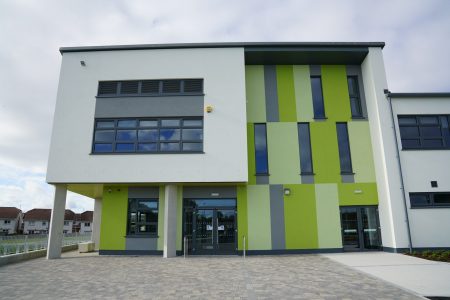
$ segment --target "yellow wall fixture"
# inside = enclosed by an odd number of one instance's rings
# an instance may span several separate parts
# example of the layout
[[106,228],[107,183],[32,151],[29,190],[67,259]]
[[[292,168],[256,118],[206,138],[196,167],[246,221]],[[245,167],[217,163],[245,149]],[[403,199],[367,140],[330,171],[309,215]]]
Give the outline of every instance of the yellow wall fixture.
[[205,109],[207,113],[211,113],[213,110],[213,106],[211,105],[207,105]]

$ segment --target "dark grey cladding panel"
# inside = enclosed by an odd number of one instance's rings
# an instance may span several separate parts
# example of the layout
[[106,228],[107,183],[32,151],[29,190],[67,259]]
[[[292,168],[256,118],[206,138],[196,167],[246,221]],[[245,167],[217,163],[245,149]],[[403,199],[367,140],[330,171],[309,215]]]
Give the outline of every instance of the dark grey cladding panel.
[[126,250],[157,250],[157,237],[126,237]]
[[128,190],[128,197],[131,198],[159,198],[159,187],[129,187]]
[[284,208],[283,185],[270,185],[270,206],[271,226],[272,248],[274,250],[285,249],[285,231]]
[[264,68],[265,93],[266,109],[266,118],[267,122],[279,122],[278,97],[277,88],[276,65],[265,65]]
[[256,178],[256,184],[269,184],[269,176],[265,175],[257,175]]
[[164,97],[97,97],[95,109],[95,118],[102,118],[129,117],[165,117],[182,116],[186,117],[193,116],[203,116],[204,98],[203,96],[166,96]]
[[355,183],[354,175],[352,174],[341,174],[341,179],[343,183]]
[[184,186],[183,189],[183,198],[237,198],[237,193],[236,186],[224,187],[226,186],[212,187],[204,187],[188,186]]
[[360,93],[361,99],[361,105],[362,109],[363,117],[366,118],[368,117],[366,101],[362,74],[361,67],[360,65],[347,65],[346,67],[346,71],[348,76],[357,76],[358,78],[358,85]]
[[321,76],[321,66],[319,65],[310,65],[310,75],[313,76]]

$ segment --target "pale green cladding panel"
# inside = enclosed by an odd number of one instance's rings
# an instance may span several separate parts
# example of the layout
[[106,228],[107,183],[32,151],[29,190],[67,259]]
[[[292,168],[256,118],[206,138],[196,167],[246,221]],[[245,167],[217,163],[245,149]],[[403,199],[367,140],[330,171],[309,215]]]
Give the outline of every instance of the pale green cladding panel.
[[157,250],[161,250],[162,251],[164,247],[164,220],[165,200],[165,189],[164,185],[159,187],[159,192],[158,221],[158,235]]
[[247,144],[248,158],[248,184],[256,184],[256,179],[255,172],[256,174],[255,163],[255,155],[254,134],[254,124],[248,122],[247,127],[247,140],[248,146]]
[[323,65],[321,70],[322,78],[322,84],[326,118],[331,121],[346,121],[351,120],[350,102],[349,98],[346,71],[346,67],[342,65]]
[[247,112],[247,121],[257,123],[266,121],[266,106],[265,102],[264,71],[264,66],[260,65],[246,65],[245,68],[246,88]]
[[314,173],[316,174],[314,178],[315,183],[336,183],[341,181],[340,170],[339,153],[337,141],[336,126],[334,122],[327,121],[325,122],[310,122],[310,128],[312,155]]
[[247,221],[248,239],[248,250],[270,250],[271,246],[270,199],[269,185],[247,185],[247,213],[248,217]]
[[342,248],[340,217],[338,189],[337,184],[316,184],[315,187],[316,207],[317,215],[318,237],[318,244],[320,249],[329,248]]
[[313,108],[311,86],[309,65],[294,65],[293,68],[294,83],[295,95],[296,107],[297,121],[302,122],[312,122],[314,117]]
[[238,238],[238,250],[243,250],[243,246],[244,236],[246,239],[246,249],[248,249],[248,242],[249,236],[248,238],[247,210],[247,186],[237,186],[237,216]]
[[293,65],[277,65],[276,67],[278,99],[279,119],[280,122],[297,122],[296,109],[296,104],[294,82]]
[[101,229],[100,240],[100,250],[125,250],[125,240],[127,225],[128,195],[128,188],[121,186],[105,186],[103,190],[102,209]]
[[296,185],[284,185],[284,188],[290,189],[291,193],[290,195],[284,195],[284,209],[285,223],[286,245],[286,249],[318,249],[318,241],[317,218],[316,210],[315,189],[313,184],[298,184]]
[[352,162],[353,171],[355,174],[355,182],[376,182],[371,140],[370,135],[369,123],[366,121],[355,121],[353,122],[348,122],[348,132],[349,136],[350,150]]
[[268,147],[269,175],[270,184],[298,184],[301,182],[300,175],[300,166],[297,124],[293,122],[271,122],[267,124],[267,141]]
[[341,206],[364,205],[378,205],[378,198],[377,187],[376,183],[338,183],[339,199],[339,203]]

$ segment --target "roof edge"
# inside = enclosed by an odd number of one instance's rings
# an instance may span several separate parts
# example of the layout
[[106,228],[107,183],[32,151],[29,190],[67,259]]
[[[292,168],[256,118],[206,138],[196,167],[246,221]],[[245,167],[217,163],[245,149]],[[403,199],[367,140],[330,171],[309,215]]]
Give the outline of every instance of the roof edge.
[[450,99],[450,92],[422,92],[420,93],[391,93],[388,95],[392,98],[426,98],[424,97],[433,98],[444,98],[449,97]]
[[384,48],[385,44],[384,42],[224,42],[222,43],[182,43],[160,44],[142,44],[120,45],[88,46],[64,47],[60,47],[59,50],[61,54],[72,52],[82,52],[105,51],[136,50],[174,49],[205,48],[230,48],[241,47],[245,48],[264,47],[302,47],[306,48],[321,47],[333,47],[337,48],[354,47],[361,47],[365,48],[370,47],[377,47]]

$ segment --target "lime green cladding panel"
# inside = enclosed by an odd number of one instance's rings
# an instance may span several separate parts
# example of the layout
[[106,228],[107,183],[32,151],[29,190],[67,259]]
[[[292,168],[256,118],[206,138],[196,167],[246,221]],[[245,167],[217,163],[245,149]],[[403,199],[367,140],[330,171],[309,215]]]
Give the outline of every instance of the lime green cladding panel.
[[157,250],[163,250],[164,238],[164,220],[165,200],[165,187],[160,185],[159,189],[158,218],[158,233]]
[[271,245],[270,200],[269,185],[249,185],[247,188],[247,211],[248,249],[251,250],[271,250]]
[[255,167],[255,159],[254,128],[254,124],[250,123],[248,124],[247,125],[247,137],[248,165],[248,184],[256,184]]
[[341,206],[364,205],[378,205],[378,198],[377,187],[376,183],[338,183],[339,197],[339,203]]
[[279,114],[279,118],[280,122],[297,122],[296,108],[296,104],[294,82],[293,65],[276,65],[277,84],[278,102]]
[[246,242],[246,249],[248,249],[248,233],[247,216],[248,218],[247,211],[247,186],[237,186],[237,210],[238,212],[237,217],[238,239],[238,250],[243,250],[243,242],[245,236]]
[[293,68],[294,85],[295,95],[296,109],[297,121],[302,122],[309,122],[313,121],[314,114],[313,111],[312,94],[311,89],[310,74],[309,65],[294,65]]
[[127,224],[128,196],[128,188],[123,186],[105,186],[103,191],[102,208],[102,212],[100,242],[100,250],[125,250],[125,240]]
[[265,122],[266,120],[265,90],[264,81],[264,66],[260,65],[247,65],[245,68],[246,90],[247,110],[247,122]]
[[353,171],[355,174],[355,182],[376,182],[371,140],[370,135],[369,123],[366,121],[355,121],[353,122],[348,122],[348,132],[349,136],[350,150],[352,162]]
[[330,122],[314,122],[310,123],[311,146],[312,150],[313,167],[315,175],[315,183],[337,183],[341,181],[340,170],[339,156],[337,140],[336,127],[334,122]]
[[288,196],[284,195],[285,236],[286,244],[286,249],[318,249],[318,237],[315,192],[314,184],[299,184],[297,185],[284,185],[284,188],[287,188],[291,190],[291,194]]
[[324,97],[325,113],[329,121],[346,121],[351,120],[350,102],[349,98],[346,71],[346,67],[342,65],[323,65],[321,70],[322,78],[323,97]]
[[340,222],[339,199],[337,184],[316,184],[315,187],[316,207],[317,215],[318,237],[318,242],[319,248],[341,248],[342,244],[340,226],[341,228]]
[[270,177],[269,175],[270,184],[298,184],[301,182],[300,175],[300,169],[299,148],[297,136],[297,123],[291,122],[271,122],[267,124],[267,135],[268,153],[269,169]]

